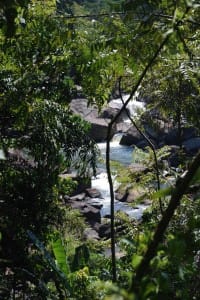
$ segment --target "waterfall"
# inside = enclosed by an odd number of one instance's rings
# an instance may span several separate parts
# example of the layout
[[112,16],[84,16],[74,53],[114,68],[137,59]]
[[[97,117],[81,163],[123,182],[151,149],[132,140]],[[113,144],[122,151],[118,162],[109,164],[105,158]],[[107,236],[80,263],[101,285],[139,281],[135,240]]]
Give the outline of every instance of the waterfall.
[[[145,108],[145,103],[137,100],[138,94],[134,96],[135,97],[131,99],[128,104],[127,107],[129,109],[131,116],[137,116],[139,112],[144,110]],[[122,102],[120,98],[116,98],[118,99],[114,99],[109,102],[109,106],[113,108],[118,108],[119,110],[122,106]],[[129,97],[129,95],[124,95],[123,98],[125,102]]]

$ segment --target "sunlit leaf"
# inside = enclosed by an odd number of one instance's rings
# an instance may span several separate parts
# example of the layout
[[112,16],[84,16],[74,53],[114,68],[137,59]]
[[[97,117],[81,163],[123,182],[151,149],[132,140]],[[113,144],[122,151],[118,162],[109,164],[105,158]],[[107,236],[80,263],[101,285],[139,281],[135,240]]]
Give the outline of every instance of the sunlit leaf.
[[135,268],[137,268],[140,263],[141,262],[143,257],[139,255],[135,254],[134,253],[132,260],[132,266]]

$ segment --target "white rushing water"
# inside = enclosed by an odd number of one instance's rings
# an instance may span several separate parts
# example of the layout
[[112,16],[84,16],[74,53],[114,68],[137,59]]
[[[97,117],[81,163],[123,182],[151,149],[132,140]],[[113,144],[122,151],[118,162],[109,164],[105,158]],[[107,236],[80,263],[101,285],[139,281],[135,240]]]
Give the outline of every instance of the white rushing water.
[[[107,175],[105,171],[105,166],[101,164],[101,173],[95,178],[93,178],[92,183],[92,187],[97,189],[101,192],[102,198],[103,198],[101,202],[103,205],[101,212],[102,217],[106,215],[110,215],[110,193],[109,184],[107,179]],[[132,153],[133,149],[132,147],[124,146],[119,145],[119,141],[114,141],[110,143],[111,152],[110,150],[111,161],[112,160],[114,160],[120,162],[125,165],[130,165],[132,158]],[[127,203],[121,202],[117,200],[115,200],[115,211],[122,211],[128,214],[130,217],[138,219],[142,216],[143,212],[146,208],[146,206],[144,205],[139,205],[135,208],[130,207]],[[106,143],[99,143],[98,145],[101,152],[103,158],[105,158],[106,147]],[[118,183],[114,180],[114,188],[117,188]]]
[[[102,171],[97,177],[92,179],[92,186],[100,191],[102,196],[102,202],[103,206],[101,210],[101,216],[110,215],[110,189],[105,168],[105,164],[100,164],[98,168]],[[132,147],[119,145],[119,140],[121,136],[116,134],[114,138],[110,145],[110,159],[114,161],[120,162],[122,164],[126,166],[130,165],[132,161],[132,155],[133,149]],[[135,208],[133,208],[126,203],[115,200],[115,211],[122,211],[128,214],[130,217],[138,219],[142,217],[143,212],[147,206],[143,205],[139,205]],[[129,110],[132,116],[136,116],[140,112],[144,110],[145,106],[144,102],[137,101],[137,94],[129,103],[127,107]],[[122,102],[120,98],[111,101],[108,106],[120,109],[122,106]],[[106,153],[106,143],[99,143],[98,145],[101,152],[102,158],[105,159]],[[128,99],[129,95],[124,95],[122,100],[126,101]],[[117,183],[118,182],[114,181],[114,188],[117,189]]]
[[[128,104],[127,107],[128,108],[130,112],[133,117],[138,115],[138,113],[145,110],[145,103],[137,100],[138,94],[134,96]],[[110,101],[109,106],[113,108],[118,108],[119,110],[122,106],[122,102],[120,98],[118,98]],[[128,98],[129,98],[129,95],[125,95],[124,94],[123,99],[125,103]]]

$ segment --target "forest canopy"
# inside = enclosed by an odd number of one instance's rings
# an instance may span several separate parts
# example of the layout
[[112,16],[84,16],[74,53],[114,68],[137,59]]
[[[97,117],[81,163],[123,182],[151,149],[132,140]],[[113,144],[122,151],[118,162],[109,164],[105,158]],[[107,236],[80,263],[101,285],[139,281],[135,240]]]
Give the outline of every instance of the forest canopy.
[[[168,1],[133,0],[121,1],[103,0],[72,1],[0,0],[0,7],[0,161],[0,299],[94,299],[196,299],[200,298],[199,273],[200,220],[199,215],[199,173],[200,159],[198,153],[189,156],[184,153],[181,140],[183,127],[194,127],[199,137],[199,87],[200,75],[199,70],[200,6],[199,1],[192,0]],[[152,188],[152,181],[161,179],[166,172],[163,168],[162,157],[166,156],[165,149],[155,149],[148,137],[144,136],[151,149],[142,154],[149,168],[148,173],[136,176],[127,170],[123,171],[129,182],[137,186],[141,183],[143,189],[151,190],[152,203],[140,222],[133,221],[126,216],[118,216],[125,229],[121,236],[116,236],[116,217],[114,211],[114,195],[110,157],[110,142],[112,129],[132,98],[136,94],[147,102],[147,113],[145,117],[149,121],[155,111],[162,120],[169,120],[178,131],[181,164],[175,169],[169,167],[168,172],[173,178],[173,184],[169,189]],[[110,222],[110,235],[111,259],[104,256],[107,241],[84,241],[83,233],[86,225],[82,216],[67,206],[63,195],[70,196],[77,184],[71,179],[62,181],[60,175],[74,168],[81,178],[86,179],[96,174],[98,147],[89,134],[91,124],[72,112],[70,102],[80,95],[88,100],[88,106],[93,105],[101,112],[115,94],[121,97],[123,106],[110,120],[107,133],[106,166],[110,188],[111,207]],[[128,115],[136,129],[144,135],[142,124]],[[116,260],[115,244],[119,244],[124,254],[123,258]],[[123,93],[129,94],[128,100],[123,100]]]

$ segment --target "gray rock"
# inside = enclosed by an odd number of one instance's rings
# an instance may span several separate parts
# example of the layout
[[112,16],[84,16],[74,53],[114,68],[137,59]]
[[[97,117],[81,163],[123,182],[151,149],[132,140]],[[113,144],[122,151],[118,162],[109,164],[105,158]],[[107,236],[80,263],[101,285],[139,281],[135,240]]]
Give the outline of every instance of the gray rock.
[[[110,110],[110,113],[108,109],[107,113],[107,118],[103,117],[100,116],[97,107],[93,106],[88,107],[87,103],[87,99],[81,99],[73,99],[70,104],[70,107],[73,113],[80,115],[83,119],[87,121],[91,124],[91,128],[89,132],[89,136],[97,142],[101,142],[106,140],[108,127],[109,122],[111,117],[116,111],[112,110],[112,115]],[[112,130],[112,136],[115,134],[116,130],[116,126],[114,126]]]
[[179,167],[177,166],[181,163],[180,158],[179,151],[180,153],[180,147],[176,145],[171,145],[170,148],[170,154],[168,158],[167,156],[167,160],[170,167]]
[[121,145],[125,145],[129,146],[131,145],[135,145],[141,141],[143,140],[143,138],[140,133],[139,133],[135,127],[131,126],[126,133],[123,134],[121,139],[120,142]]
[[[118,108],[108,107],[106,108],[104,108],[100,114],[100,117],[103,118],[110,119],[114,118],[119,111],[119,109]],[[124,117],[124,113],[120,114],[119,118],[116,120],[117,122],[118,123],[123,121],[125,116]]]
[[88,203],[84,201],[76,201],[70,200],[72,201],[68,201],[68,202],[72,208],[77,209],[79,210],[81,214],[85,217],[86,221],[90,224],[97,223],[95,222],[101,223],[101,217],[100,210],[101,208],[94,207]]
[[[136,144],[136,147],[143,149],[148,146],[149,146],[149,143],[144,139],[140,141]],[[157,144],[156,144],[155,140],[153,140],[152,138],[150,139],[153,144],[155,147],[156,148],[157,148]]]
[[[180,141],[178,134],[178,130],[176,129],[172,129],[165,135],[164,140],[165,144],[170,145],[177,145],[181,142]],[[195,128],[189,127],[191,128],[182,128],[182,132],[181,141],[182,142],[195,137],[197,133]]]
[[87,200],[87,203],[92,206],[100,210],[103,206],[103,205],[100,201],[96,200],[94,198],[92,199]]
[[101,223],[101,218],[100,209],[98,209],[90,205],[88,205],[84,207],[81,210],[81,212],[86,219],[89,224],[91,223],[92,225],[95,221],[96,224],[96,222]]
[[186,151],[189,152],[195,152],[199,150],[200,148],[200,137],[194,137],[196,138],[192,138],[187,140],[183,142],[183,145]]
[[99,228],[99,237],[102,238],[110,238],[111,233],[110,224],[102,224]]
[[126,122],[119,122],[118,124],[117,122],[116,129],[117,132],[126,133],[130,127],[130,124]]
[[98,112],[97,108],[90,106],[88,106],[88,102],[87,99],[81,98],[77,98],[79,99],[72,99],[72,101],[70,103],[70,107],[73,113],[77,114],[81,116],[85,119],[86,117],[90,115],[94,117],[98,117]]
[[83,201],[85,199],[86,195],[85,193],[82,193],[78,194],[69,198],[73,201],[74,200],[79,201]]
[[115,199],[121,202],[126,202],[129,194],[128,190],[127,192],[125,192],[122,196],[120,193],[116,193],[115,195]]
[[[108,129],[108,125],[109,121],[102,118],[95,118],[87,117],[86,120],[87,121],[91,124],[91,127],[89,132],[89,136],[94,140],[97,142],[102,142],[106,140],[107,136]],[[116,126],[114,126],[112,130],[111,136],[113,136],[116,131]]]
[[91,228],[86,228],[84,231],[84,238],[87,240],[98,240],[100,239],[98,234],[97,231]]
[[88,188],[85,190],[87,195],[92,198],[101,198],[102,197],[100,192],[95,188]]

